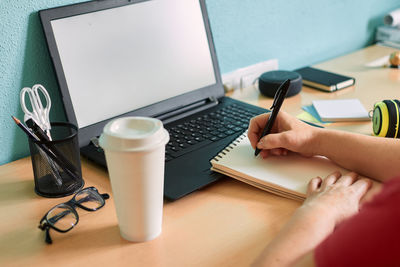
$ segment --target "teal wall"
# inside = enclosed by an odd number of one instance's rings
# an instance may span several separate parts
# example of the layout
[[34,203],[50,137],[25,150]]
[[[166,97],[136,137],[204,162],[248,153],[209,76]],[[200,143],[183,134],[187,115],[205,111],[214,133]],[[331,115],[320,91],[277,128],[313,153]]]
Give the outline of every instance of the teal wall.
[[[356,50],[372,43],[376,26],[381,25],[384,14],[400,6],[399,0],[290,0],[284,1],[262,0],[206,0],[219,62],[222,73],[272,58],[278,58],[281,69],[291,69],[329,59]],[[81,0],[0,0],[0,165],[25,156],[29,154],[26,137],[15,125],[10,116],[14,115],[22,119],[23,115],[19,103],[19,91],[23,87],[41,83],[47,88],[53,101],[50,118],[52,121],[65,120],[54,72],[46,46],[37,11],[42,9],[79,2]]]
[[278,58],[280,68],[290,70],[322,61],[359,49],[373,43],[376,26],[383,25],[383,16],[393,10],[400,7],[400,2],[396,0],[288,0],[284,1],[262,0],[207,0],[208,9],[217,52],[222,73],[231,71],[236,69],[272,58]]

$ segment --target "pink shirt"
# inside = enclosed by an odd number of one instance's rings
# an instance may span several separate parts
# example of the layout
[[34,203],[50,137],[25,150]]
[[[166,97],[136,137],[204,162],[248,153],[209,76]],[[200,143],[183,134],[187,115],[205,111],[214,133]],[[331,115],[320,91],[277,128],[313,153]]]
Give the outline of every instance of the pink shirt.
[[315,261],[317,266],[400,266],[400,176],[385,183],[381,192],[370,202],[365,204],[358,214],[345,221],[337,227],[335,231],[322,242],[315,250]]

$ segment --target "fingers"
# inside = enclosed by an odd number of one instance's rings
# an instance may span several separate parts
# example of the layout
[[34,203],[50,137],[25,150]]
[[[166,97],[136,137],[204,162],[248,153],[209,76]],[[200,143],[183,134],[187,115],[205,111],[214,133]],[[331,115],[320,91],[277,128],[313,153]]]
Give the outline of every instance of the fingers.
[[260,156],[261,154],[262,158],[266,158],[271,155],[274,156],[284,156],[288,155],[289,151],[287,149],[281,148],[274,148],[276,149],[266,150],[261,150],[260,152]]
[[267,122],[270,115],[270,113],[266,114],[262,114],[252,118],[250,121],[248,129],[248,137],[253,148],[255,149],[260,137],[260,135],[264,128],[266,123]]
[[276,149],[271,149],[269,153],[272,155],[277,156],[284,156],[288,154],[288,151],[286,149],[282,148],[274,148]]
[[342,176],[337,180],[336,184],[340,185],[348,186],[352,185],[357,178],[358,176],[358,174],[353,172],[351,172],[347,174]]
[[354,172],[346,173],[348,174],[343,175],[338,171],[335,172],[327,176],[324,180],[321,187],[324,189],[325,188],[329,186],[334,184],[338,185],[349,186],[353,184],[357,179],[358,178],[358,174]]
[[361,199],[371,187],[372,186],[372,182],[370,180],[363,178],[358,180],[352,185],[358,197],[358,199]]
[[[270,113],[262,114],[252,118],[250,121],[248,131],[248,137],[253,148],[253,149],[258,148],[262,150],[270,150],[277,149],[268,153],[272,155],[283,155],[287,154],[287,150],[292,148],[286,146],[292,142],[287,142],[292,140],[290,133],[287,132],[291,130],[291,122],[298,120],[294,118],[287,114],[282,110],[278,115],[277,120],[276,120],[272,129],[272,133],[269,134],[260,139],[260,136],[269,118]],[[284,127],[280,127],[280,125]]]
[[270,154],[268,150],[262,150],[261,149],[260,154],[262,158],[267,158]]
[[267,135],[260,139],[260,140],[257,144],[257,148],[262,149],[270,149],[283,148],[287,143],[287,137],[285,132],[281,133],[275,133]]
[[322,182],[321,187],[322,190],[324,190],[329,186],[333,185],[341,175],[342,174],[338,171],[337,171],[333,173],[328,175]]
[[[373,183],[368,179],[363,178],[358,180],[358,174],[353,172],[348,173],[342,176],[338,171],[327,176],[322,182],[319,188],[323,191],[327,189],[330,186],[338,187],[343,186],[352,188],[352,193],[359,201],[371,187]],[[317,190],[309,184],[308,191],[311,193]]]
[[307,197],[312,193],[316,191],[320,186],[322,182],[322,179],[320,177],[316,177],[312,179],[311,179],[309,183],[308,182],[307,193]]

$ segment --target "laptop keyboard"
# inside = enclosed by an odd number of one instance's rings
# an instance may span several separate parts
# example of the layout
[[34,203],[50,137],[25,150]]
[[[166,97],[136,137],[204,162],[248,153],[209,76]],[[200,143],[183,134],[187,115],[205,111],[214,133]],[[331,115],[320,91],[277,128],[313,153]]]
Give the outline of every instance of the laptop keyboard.
[[[170,135],[170,140],[166,147],[165,161],[166,162],[190,152],[194,151],[214,142],[227,138],[232,139],[244,132],[248,127],[249,120],[253,117],[262,113],[262,110],[253,109],[233,103],[203,115],[200,115],[180,124],[175,124],[171,127],[165,126]],[[94,138],[90,141],[93,145],[82,148],[88,155],[96,155],[96,162],[102,162],[105,167],[106,164],[103,150],[98,144],[98,138]]]
[[170,140],[166,147],[166,155],[165,160],[168,161],[174,158],[178,157],[229,136],[238,135],[248,128],[249,120],[254,116],[260,114],[260,111],[246,109],[246,107],[235,104],[231,104],[220,109],[194,118],[189,121],[179,124],[167,129],[170,135]]

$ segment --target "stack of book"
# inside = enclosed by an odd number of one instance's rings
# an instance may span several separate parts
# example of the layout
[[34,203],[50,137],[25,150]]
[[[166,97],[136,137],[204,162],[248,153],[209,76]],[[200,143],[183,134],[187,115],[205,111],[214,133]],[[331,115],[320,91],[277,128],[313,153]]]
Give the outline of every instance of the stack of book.
[[398,48],[400,48],[400,28],[398,27],[385,25],[377,28],[376,37],[376,41],[383,44],[393,47]]

